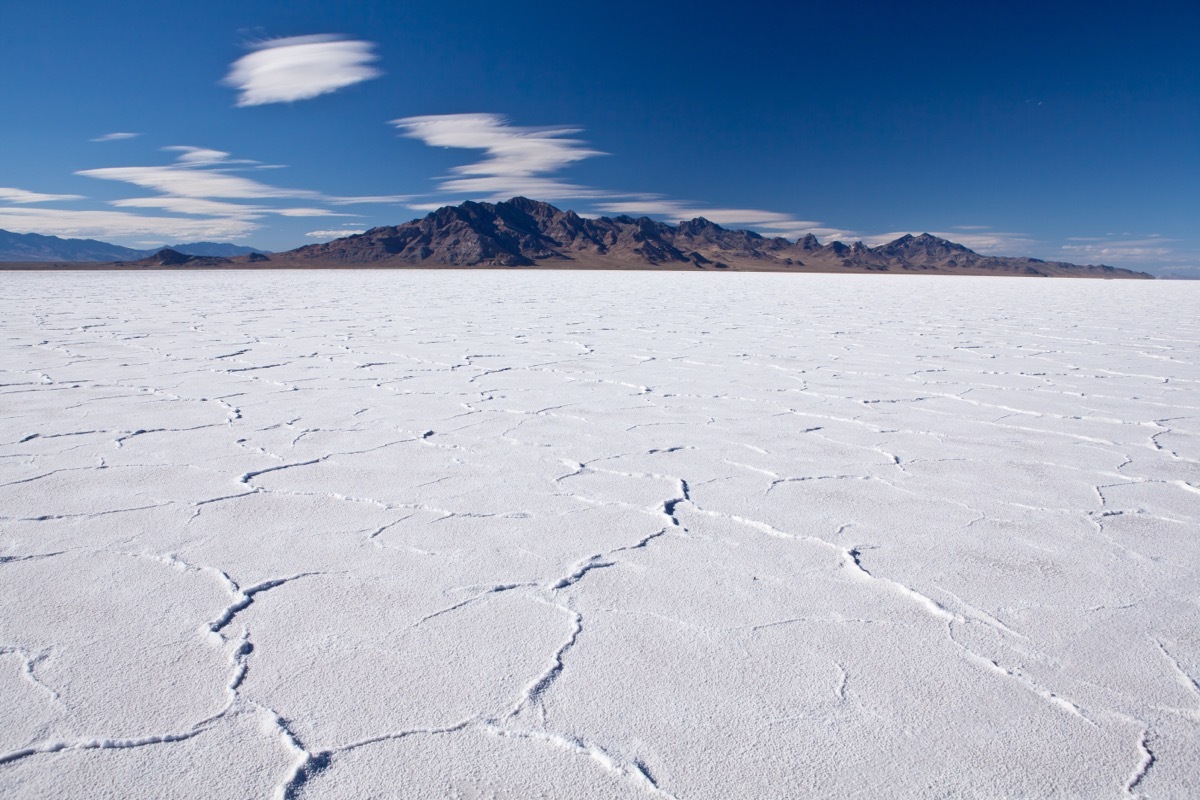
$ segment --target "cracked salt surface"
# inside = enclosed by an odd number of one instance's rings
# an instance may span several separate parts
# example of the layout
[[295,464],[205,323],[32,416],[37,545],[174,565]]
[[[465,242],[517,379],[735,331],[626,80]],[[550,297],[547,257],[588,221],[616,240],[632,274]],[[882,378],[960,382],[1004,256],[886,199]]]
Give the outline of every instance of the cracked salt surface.
[[993,797],[1186,798],[1200,793],[1200,284],[970,278],[433,271],[429,272],[9,274],[0,298],[0,795],[122,797]]

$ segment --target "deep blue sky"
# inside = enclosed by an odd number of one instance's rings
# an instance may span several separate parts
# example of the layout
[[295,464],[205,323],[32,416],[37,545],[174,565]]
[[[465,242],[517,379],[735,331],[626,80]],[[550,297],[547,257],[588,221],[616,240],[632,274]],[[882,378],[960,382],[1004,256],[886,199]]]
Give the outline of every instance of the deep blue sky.
[[[66,2],[5,4],[0,16],[0,228],[145,244],[218,237],[278,250],[318,240],[311,232],[361,229],[408,220],[433,204],[524,193],[587,213],[626,208],[672,219],[702,213],[726,224],[794,235],[807,231],[875,242],[901,232],[936,231],[984,251],[1144,268],[1200,267],[1200,3],[1051,3],[650,3],[646,7],[548,2],[297,2]],[[383,74],[309,99],[238,106],[239,87],[223,82],[237,60],[255,53],[282,54],[277,38],[338,34],[377,60],[357,65]],[[168,181],[200,173],[241,177],[284,190],[269,198]],[[430,123],[457,144],[447,147],[388,121],[415,116],[459,115]],[[515,145],[498,163],[458,173],[486,159],[462,140]],[[218,150],[229,156],[165,149],[173,145]],[[140,136],[103,142],[89,141],[116,131]],[[388,202],[345,202],[364,195],[389,198]],[[3,189],[80,198],[34,197]]]

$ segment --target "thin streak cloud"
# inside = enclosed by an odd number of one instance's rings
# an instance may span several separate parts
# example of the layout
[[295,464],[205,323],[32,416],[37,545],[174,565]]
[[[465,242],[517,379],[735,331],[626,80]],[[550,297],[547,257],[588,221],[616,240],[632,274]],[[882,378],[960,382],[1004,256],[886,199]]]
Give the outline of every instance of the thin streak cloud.
[[1061,249],[1067,258],[1095,261],[1110,261],[1140,263],[1177,257],[1177,249],[1173,246],[1174,240],[1158,236],[1127,239],[1099,239],[1087,240],[1080,236],[1069,241],[1085,241],[1089,243],[1064,245]]
[[364,233],[364,230],[358,229],[345,229],[343,230],[324,230],[312,231],[304,234],[309,237],[330,240]]
[[15,204],[28,204],[86,199],[82,196],[71,194],[50,194],[34,192],[15,188],[0,187],[0,201]]
[[194,218],[151,216],[121,211],[89,210],[70,210],[46,208],[0,207],[0,229],[23,233],[35,233],[68,237],[102,238],[115,237],[145,237],[178,241],[201,240],[222,240],[244,238],[259,227],[249,220],[229,217],[209,218]]
[[[176,155],[173,162],[161,165],[101,168],[78,171],[78,175],[128,184],[157,193],[156,196],[123,198],[108,201],[111,206],[131,211],[79,211],[64,209],[47,209],[40,215],[16,211],[3,219],[12,230],[49,232],[69,236],[196,238],[219,239],[241,238],[263,227],[261,220],[270,215],[293,218],[344,217],[358,216],[320,207],[316,204],[338,205],[396,203],[409,199],[408,195],[332,196],[314,190],[273,186],[236,173],[259,169],[258,161],[236,158],[224,151],[185,144],[161,148]],[[15,189],[7,190],[9,202],[39,202],[52,199],[75,199],[67,195],[42,195]],[[135,213],[141,209],[183,215],[189,219]],[[302,201],[304,205],[288,206],[278,201]]]
[[88,140],[91,142],[101,143],[108,142],[132,139],[142,135],[141,133],[131,132],[113,132]]
[[278,187],[232,173],[240,169],[253,168],[258,162],[245,159],[234,159],[226,152],[208,148],[178,145],[162,148],[167,151],[179,153],[174,163],[154,166],[112,167],[82,170],[75,174],[99,179],[129,183],[142,188],[156,191],[170,198],[214,199],[227,200],[288,199],[314,200],[339,205],[400,202],[408,199],[408,195],[357,196],[329,196],[314,190]]

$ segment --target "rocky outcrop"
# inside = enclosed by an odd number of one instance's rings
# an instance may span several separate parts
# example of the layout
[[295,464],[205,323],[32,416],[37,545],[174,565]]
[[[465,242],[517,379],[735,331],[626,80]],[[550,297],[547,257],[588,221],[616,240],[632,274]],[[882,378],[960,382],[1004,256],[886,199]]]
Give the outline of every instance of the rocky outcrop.
[[187,255],[171,248],[163,248],[149,257],[131,261],[115,261],[113,266],[126,267],[157,267],[161,268],[188,267],[198,268],[203,267],[220,267],[233,265],[234,261],[230,258]]

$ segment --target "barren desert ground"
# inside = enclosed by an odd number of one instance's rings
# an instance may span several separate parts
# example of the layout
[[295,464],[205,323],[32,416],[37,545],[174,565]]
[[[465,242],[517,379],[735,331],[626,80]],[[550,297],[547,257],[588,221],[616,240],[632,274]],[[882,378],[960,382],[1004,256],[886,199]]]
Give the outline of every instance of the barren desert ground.
[[1200,780],[1200,283],[748,274],[439,271],[435,272],[8,273],[0,295],[0,795],[7,797],[339,798],[1198,797]]

